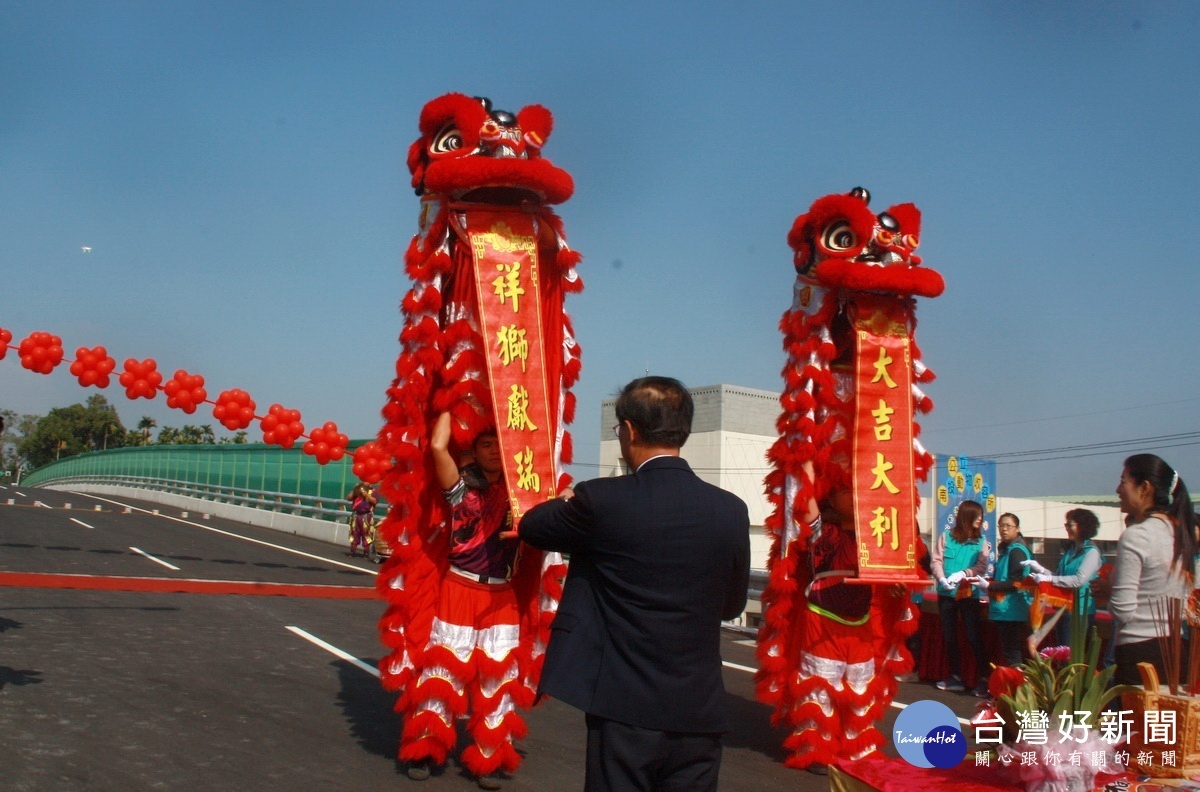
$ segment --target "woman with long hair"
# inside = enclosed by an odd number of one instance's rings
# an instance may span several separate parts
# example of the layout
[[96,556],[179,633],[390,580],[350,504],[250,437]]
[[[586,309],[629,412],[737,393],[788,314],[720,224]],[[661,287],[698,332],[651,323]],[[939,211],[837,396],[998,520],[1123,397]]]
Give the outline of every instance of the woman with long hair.
[[974,695],[986,696],[989,670],[982,637],[983,604],[967,580],[981,578],[987,569],[991,547],[982,534],[983,508],[977,501],[965,500],[958,506],[953,526],[938,537],[931,558],[931,568],[937,584],[938,602],[945,651],[949,662],[949,674],[935,686],[942,691],[961,692],[966,690],[962,673],[962,661],[958,635],[958,624],[960,619],[968,645],[974,655],[977,678]]
[[1183,597],[1188,593],[1196,547],[1196,515],[1186,486],[1177,472],[1155,454],[1137,454],[1126,458],[1117,490],[1121,511],[1127,515],[1126,527],[1119,540],[1112,582],[1110,609],[1114,622],[1116,671],[1112,682],[1119,684],[1141,684],[1137,666],[1141,662],[1152,662],[1162,679],[1167,677],[1157,635],[1160,630],[1179,630],[1179,625],[1156,625],[1156,614],[1163,599]]

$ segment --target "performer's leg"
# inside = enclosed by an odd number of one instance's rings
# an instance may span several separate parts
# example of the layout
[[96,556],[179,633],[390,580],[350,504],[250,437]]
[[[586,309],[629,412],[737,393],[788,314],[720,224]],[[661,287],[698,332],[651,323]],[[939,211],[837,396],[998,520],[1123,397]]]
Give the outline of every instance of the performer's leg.
[[400,760],[443,765],[457,742],[455,719],[468,713],[466,688],[475,678],[470,660],[476,644],[476,631],[472,625],[463,623],[463,609],[471,607],[458,585],[448,579],[443,581],[439,594],[438,617],[433,620],[428,645],[423,658],[423,666],[411,698],[416,702],[406,720],[401,737]]
[[423,670],[415,694],[419,702],[413,709],[406,720],[401,737],[400,760],[412,763],[422,763],[439,766],[444,764],[457,741],[455,719],[466,711],[466,699],[463,680],[446,666],[430,665]]
[[871,649],[868,636],[854,654],[860,657],[866,653],[867,659],[849,663],[845,671],[845,685],[835,696],[835,703],[838,708],[843,732],[843,743],[838,753],[841,758],[858,759],[880,749],[883,744],[883,737],[876,727],[876,723],[881,714],[876,704],[875,686],[876,671],[874,658],[870,657]]
[[471,688],[471,717],[467,725],[473,744],[463,751],[463,765],[476,776],[484,776],[501,771],[512,773],[517,769],[521,760],[513,745],[513,740],[523,738],[527,732],[525,721],[517,710],[513,697],[513,690],[519,674],[514,651],[506,652],[504,664],[489,657],[480,657],[483,649],[476,649],[476,679]]
[[801,655],[795,690],[796,703],[793,720],[795,724],[792,734],[785,740],[784,746],[790,753],[785,762],[788,766],[803,769],[816,765],[827,765],[838,758],[842,740],[842,729],[834,698],[842,688],[846,664],[838,659],[824,657],[805,651]]
[[519,616],[515,594],[511,586],[490,586],[468,583],[475,606],[473,616],[477,629],[471,661],[474,680],[471,686],[470,719],[467,727],[474,743],[463,752],[463,765],[478,778],[499,772],[515,772],[521,760],[512,742],[525,736],[527,727],[517,709],[517,704],[530,705],[531,701],[516,701],[522,694],[518,657],[520,640]]

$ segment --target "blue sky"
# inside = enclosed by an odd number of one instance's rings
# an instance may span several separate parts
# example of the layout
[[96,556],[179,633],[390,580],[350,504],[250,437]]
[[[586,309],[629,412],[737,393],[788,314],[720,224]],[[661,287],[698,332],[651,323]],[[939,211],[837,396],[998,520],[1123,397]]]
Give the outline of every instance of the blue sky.
[[[1111,492],[1127,453],[1156,450],[1200,491],[1200,374],[1197,321],[1200,166],[1200,6],[1191,3],[1035,2],[482,3],[26,2],[0,5],[0,324],[19,339],[38,329],[56,333],[68,351],[103,344],[116,359],[154,357],[168,375],[178,368],[205,375],[210,396],[233,387],[301,411],[308,427],[332,420],[353,437],[373,436],[398,349],[403,250],[416,228],[417,207],[403,160],[423,103],[449,90],[490,97],[501,109],[543,103],[557,120],[544,154],[574,175],[576,196],[559,208],[571,245],[583,253],[584,292],[568,301],[585,355],[576,426],[577,476],[593,475],[599,454],[599,402],[646,369],[699,386],[724,383],[778,391],[783,358],[776,321],[791,301],[790,224],[816,197],[864,185],[879,208],[910,200],[924,211],[921,255],[947,279],[946,294],[919,304],[917,341],[938,378],[928,389],[937,407],[924,421],[926,445],[935,452],[998,457],[1001,495]],[[0,363],[0,407],[36,414],[87,398],[64,366],[49,377],[30,373],[11,354]],[[128,426],[148,414],[163,424],[216,423],[206,409],[191,416],[166,408],[164,400],[128,402],[116,383],[104,392]]]

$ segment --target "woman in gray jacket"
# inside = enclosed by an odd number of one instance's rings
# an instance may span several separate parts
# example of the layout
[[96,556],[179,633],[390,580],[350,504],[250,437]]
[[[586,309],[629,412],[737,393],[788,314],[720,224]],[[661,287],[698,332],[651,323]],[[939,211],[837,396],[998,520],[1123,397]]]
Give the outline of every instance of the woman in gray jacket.
[[1196,546],[1196,518],[1187,488],[1177,472],[1154,454],[1137,454],[1126,459],[1117,491],[1121,509],[1127,516],[1127,527],[1120,537],[1112,582],[1110,610],[1113,619],[1117,670],[1112,681],[1118,684],[1141,684],[1137,666],[1141,662],[1153,662],[1161,678],[1165,678],[1164,664],[1158,641],[1159,630],[1178,631],[1181,625],[1156,626],[1155,609],[1163,599],[1185,597],[1188,592]]

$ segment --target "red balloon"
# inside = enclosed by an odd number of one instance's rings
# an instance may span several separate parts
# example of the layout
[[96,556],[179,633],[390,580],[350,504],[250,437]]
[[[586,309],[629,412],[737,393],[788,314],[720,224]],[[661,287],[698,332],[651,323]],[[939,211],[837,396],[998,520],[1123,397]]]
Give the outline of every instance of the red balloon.
[[12,337],[12,333],[4,328],[0,328],[0,360],[4,359],[7,353]]
[[38,331],[33,333],[22,341],[18,349],[22,366],[36,373],[49,374],[62,362],[64,355],[61,339],[47,332]]
[[110,376],[115,368],[116,362],[107,352],[106,347],[98,346],[91,349],[83,347],[78,348],[75,354],[75,360],[70,367],[71,374],[77,377],[81,386],[85,387],[94,386],[102,389],[107,388],[110,383]]
[[119,378],[120,384],[126,388],[126,395],[131,400],[139,398],[153,399],[157,394],[163,376],[157,370],[157,364],[155,360],[150,358],[140,362],[133,358],[129,358],[124,363],[124,370]]
[[379,483],[385,474],[391,466],[391,461],[386,451],[376,441],[369,441],[357,449],[354,453],[353,472],[361,480],[371,484]]
[[179,409],[188,414],[194,413],[198,405],[204,402],[208,396],[204,386],[204,376],[191,374],[181,369],[176,371],[174,377],[166,382],[163,389],[167,397],[167,403],[169,407]]
[[269,409],[268,415],[262,418],[260,425],[264,433],[263,439],[265,443],[279,445],[284,448],[292,448],[297,438],[303,434],[304,426],[300,419],[302,414],[297,410],[284,408],[279,404],[272,404]]
[[214,417],[229,430],[234,431],[245,429],[254,421],[256,405],[247,392],[236,388],[224,391],[219,395],[213,410]]
[[339,460],[344,456],[349,440],[347,436],[339,432],[335,422],[327,422],[321,427],[313,430],[309,439],[302,448],[304,453],[314,457],[320,466]]

